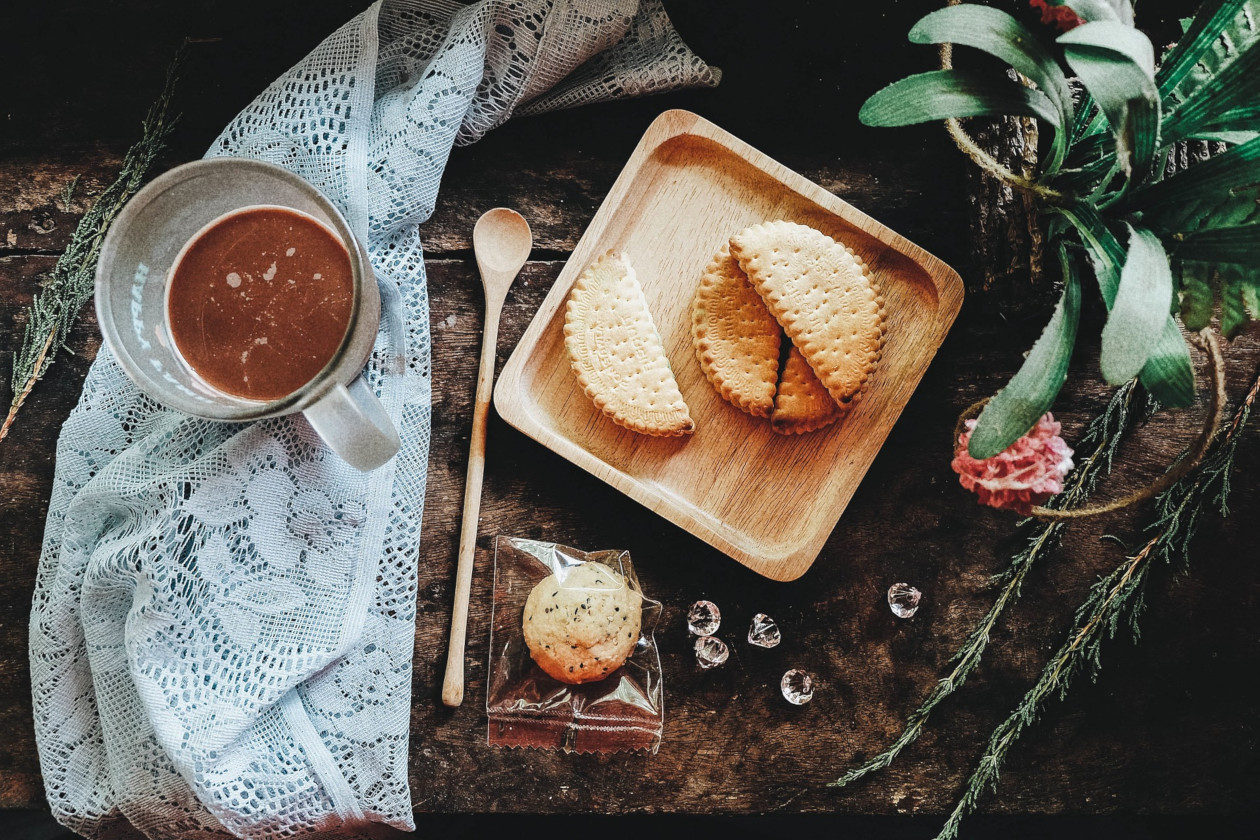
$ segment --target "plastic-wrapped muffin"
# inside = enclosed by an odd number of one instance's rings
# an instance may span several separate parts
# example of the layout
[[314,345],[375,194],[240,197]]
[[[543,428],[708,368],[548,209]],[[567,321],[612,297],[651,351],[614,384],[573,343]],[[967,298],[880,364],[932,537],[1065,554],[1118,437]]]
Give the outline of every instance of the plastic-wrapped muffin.
[[565,683],[577,684],[601,680],[617,670],[633,652],[640,633],[642,598],[621,575],[602,563],[590,561],[566,569],[562,577],[552,574],[540,581],[530,592],[523,613],[523,635],[533,660],[550,676]]

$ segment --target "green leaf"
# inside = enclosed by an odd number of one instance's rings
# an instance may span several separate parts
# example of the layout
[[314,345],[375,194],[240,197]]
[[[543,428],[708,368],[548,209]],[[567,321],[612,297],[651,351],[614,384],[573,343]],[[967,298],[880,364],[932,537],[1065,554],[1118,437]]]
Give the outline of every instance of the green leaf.
[[1079,321],[1081,295],[1079,283],[1064,249],[1060,245],[1059,256],[1065,284],[1062,296],[1049,323],[1030,351],[1022,366],[1005,387],[992,397],[981,413],[970,439],[968,450],[972,458],[983,459],[993,457],[1007,448],[1030,429],[1051,406],[1065,381]]
[[1235,336],[1248,320],[1244,291],[1246,287],[1246,281],[1241,272],[1235,271],[1223,273],[1221,288],[1221,315],[1220,326],[1221,332],[1227,339]]
[[[976,48],[998,58],[1029,79],[1054,103],[1059,113],[1059,125],[1066,126],[1073,124],[1074,112],[1071,92],[1066,78],[1054,56],[1034,33],[1008,13],[992,7],[971,4],[944,7],[929,14],[916,23],[909,34],[909,40],[918,44],[936,44],[949,43]],[[1054,144],[1045,172],[1056,171],[1067,147],[1063,132],[1056,132]]]
[[1165,318],[1162,331],[1154,343],[1154,347],[1139,375],[1139,380],[1155,399],[1167,406],[1177,408],[1187,407],[1194,403],[1195,387],[1193,367],[1188,346],[1175,319],[1170,315]]
[[1102,296],[1108,310],[1112,309],[1119,284],[1120,271],[1125,261],[1125,250],[1092,207],[1079,204],[1069,208],[1055,208],[1052,212],[1067,219],[1077,231],[1090,256]]
[[[1193,403],[1194,395],[1194,375],[1188,348],[1174,318],[1168,314],[1149,358],[1139,374],[1140,383],[1159,401],[1171,407],[1186,407]],[[1091,257],[1100,291],[1108,310],[1113,306],[1119,285],[1121,268],[1125,259],[1125,250],[1093,208],[1079,204],[1069,208],[1054,208],[1054,212],[1068,220],[1076,230]]]
[[1194,140],[1217,141],[1233,145],[1241,145],[1260,137],[1260,130],[1207,130],[1195,134],[1187,139]]
[[1087,91],[1082,91],[1079,104],[1076,108],[1075,118],[1071,130],[1069,147],[1075,146],[1075,144],[1089,136],[1102,130],[1105,119]]
[[[1246,104],[1221,113],[1205,117],[1195,125],[1192,132],[1184,139],[1220,139],[1229,142],[1236,142],[1230,140],[1231,135],[1252,134],[1260,130],[1260,104]],[[1257,95],[1260,95],[1260,86],[1257,86]]]
[[1189,330],[1202,329],[1209,324],[1216,299],[1220,301],[1220,330],[1227,338],[1235,335],[1249,319],[1260,317],[1260,265],[1245,265],[1234,263],[1211,264],[1207,263],[1178,261],[1178,273],[1181,286],[1181,305],[1183,322]]
[[1177,237],[1207,228],[1244,225],[1260,219],[1260,139],[1255,139],[1197,163],[1160,182],[1143,186],[1130,193],[1123,204],[1127,212],[1141,212],[1143,224],[1165,234]]
[[1067,0],[1062,4],[1069,7],[1086,21],[1102,21],[1121,22],[1121,19],[1115,8],[1104,0]]
[[1159,239],[1150,230],[1129,228],[1129,251],[1121,273],[1117,293],[1101,336],[1101,370],[1108,384],[1119,385],[1138,374],[1153,349],[1151,336],[1158,335],[1168,315],[1173,289],[1173,278],[1166,253]]
[[1242,11],[1246,6],[1253,22],[1260,16],[1260,3],[1255,0],[1205,0],[1183,35],[1164,60],[1157,76],[1160,96],[1171,111],[1179,103],[1184,101],[1219,69],[1238,55],[1238,49],[1260,34],[1254,23],[1249,25]]
[[1202,265],[1189,264],[1182,266],[1180,274],[1181,293],[1180,298],[1180,311],[1182,320],[1187,330],[1196,332],[1208,326],[1212,317],[1214,297],[1210,281],[1210,267]]
[[865,125],[879,127],[895,127],[953,118],[994,115],[1011,115],[1036,117],[1058,127],[1058,111],[1046,95],[1009,80],[994,80],[973,72],[956,70],[940,70],[914,75],[893,83],[872,95],[860,109],[859,118]]
[[1216,228],[1185,236],[1175,247],[1174,255],[1183,260],[1210,263],[1235,263],[1253,267],[1260,266],[1260,223],[1233,227]]
[[1259,127],[1257,102],[1260,98],[1260,49],[1255,48],[1260,39],[1259,35],[1227,54],[1228,61],[1216,69],[1193,90],[1186,93],[1184,101],[1179,102],[1164,122],[1164,139],[1167,144],[1209,131],[1254,130]]
[[1066,59],[1106,115],[1116,142],[1117,155],[1125,174],[1140,181],[1150,170],[1159,141],[1160,102],[1154,79],[1154,50],[1148,38],[1137,30],[1117,22],[1089,22],[1059,36],[1058,41],[1064,48]]
[[1253,272],[1251,276],[1243,279],[1241,292],[1245,309],[1252,319],[1260,319],[1260,269]]

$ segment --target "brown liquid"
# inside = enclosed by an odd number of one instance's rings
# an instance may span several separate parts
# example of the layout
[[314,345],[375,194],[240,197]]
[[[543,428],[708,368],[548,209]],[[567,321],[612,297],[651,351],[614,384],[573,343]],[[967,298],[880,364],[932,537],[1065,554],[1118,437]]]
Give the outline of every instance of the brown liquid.
[[281,208],[261,207],[239,211],[202,232],[187,248],[171,276],[167,299],[167,316],[170,333],[183,359],[212,387],[232,395],[262,401],[284,398],[312,380],[336,354],[349,325],[354,295],[350,257],[344,244],[322,225],[301,214]]

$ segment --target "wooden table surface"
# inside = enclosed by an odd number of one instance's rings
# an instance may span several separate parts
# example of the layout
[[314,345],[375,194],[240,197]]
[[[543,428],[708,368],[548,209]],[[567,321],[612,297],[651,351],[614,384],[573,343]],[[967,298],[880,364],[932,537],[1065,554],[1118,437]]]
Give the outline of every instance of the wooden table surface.
[[[950,437],[959,411],[1004,384],[1049,313],[1044,288],[977,291],[966,224],[965,163],[938,127],[876,131],[857,124],[856,106],[881,84],[933,64],[933,51],[904,42],[909,25],[936,2],[876,3],[872,12],[829,2],[763,5],[666,3],[685,39],[726,74],[720,86],[510,122],[451,157],[434,219],[424,225],[434,338],[433,439],[420,554],[410,769],[416,810],[429,813],[941,814],[950,808],[992,728],[1020,698],[1072,624],[1074,608],[1139,539],[1148,508],[1073,526],[1059,551],[1031,573],[1020,600],[999,623],[981,668],[892,767],[849,790],[824,785],[895,737],[907,713],[933,688],[954,650],[994,597],[987,580],[1021,544],[1014,516],[978,507],[949,469]],[[794,583],[769,583],[492,417],[466,659],[468,700],[454,711],[439,703],[481,323],[479,285],[469,243],[474,220],[490,206],[514,206],[533,226],[536,250],[508,299],[498,347],[501,367],[642,133],[655,115],[672,106],[693,109],[953,264],[972,286],[958,321],[812,569]],[[194,3],[49,1],[6,10],[0,36],[0,318],[0,398],[7,407],[9,364],[28,304],[93,196],[112,178],[180,38],[195,38],[176,103],[184,115],[162,167],[199,157],[221,127],[266,84],[366,2],[221,1]],[[1018,743],[982,811],[990,814],[1231,815],[1255,813],[1260,794],[1255,747],[1260,701],[1239,683],[1260,658],[1260,593],[1249,526],[1260,517],[1260,435],[1252,427],[1240,448],[1229,520],[1205,519],[1184,577],[1159,568],[1152,578],[1140,647],[1122,639],[1108,647],[1097,684],[1084,680]],[[660,754],[600,756],[492,749],[486,745],[484,703],[492,540],[496,533],[632,552],[645,590],[665,605],[658,633],[668,710]],[[38,386],[0,450],[0,746],[0,808],[44,808],[30,709],[27,620],[60,429],[101,341],[92,312],[85,311],[50,376]],[[1158,413],[1127,445],[1105,492],[1118,495],[1146,481],[1190,440],[1204,409]],[[1085,339],[1055,410],[1072,442],[1110,394],[1098,375],[1096,339]],[[733,655],[721,669],[697,669],[683,618],[689,603],[704,597],[720,604]],[[1236,400],[1260,364],[1254,328],[1229,346],[1230,393]],[[798,709],[779,696],[779,676],[789,667],[805,667],[819,682],[814,702]],[[890,614],[883,593],[893,581],[910,581],[925,593],[918,615],[904,622]],[[772,651],[742,643],[748,620],[759,611],[779,621],[785,641]],[[1193,6],[1152,2],[1142,10],[1158,28]],[[1097,336],[1099,302],[1089,299],[1083,336]],[[62,191],[77,176],[79,185],[67,206]]]

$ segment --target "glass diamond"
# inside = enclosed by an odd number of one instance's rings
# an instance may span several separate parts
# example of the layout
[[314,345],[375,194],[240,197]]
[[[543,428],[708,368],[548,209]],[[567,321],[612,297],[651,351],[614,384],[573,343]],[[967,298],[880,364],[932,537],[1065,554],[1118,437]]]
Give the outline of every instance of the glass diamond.
[[916,588],[905,583],[894,583],[888,591],[887,597],[890,608],[895,615],[903,619],[912,617],[916,612],[920,604],[921,592]]
[[698,665],[702,669],[709,669],[717,667],[725,663],[729,655],[729,649],[723,641],[713,636],[702,636],[697,638],[694,646]]
[[721,617],[720,610],[712,601],[701,600],[692,604],[687,615],[688,628],[691,633],[697,636],[710,636],[717,631],[720,625]]
[[765,648],[773,648],[781,642],[781,632],[776,622],[765,613],[758,613],[752,619],[748,633],[747,640],[750,644]]
[[805,671],[798,669],[793,669],[786,672],[781,679],[781,692],[788,701],[796,705],[803,705],[811,700],[814,694],[814,687],[812,677]]

